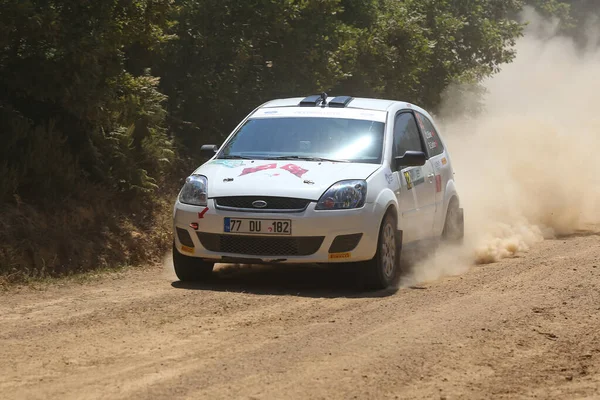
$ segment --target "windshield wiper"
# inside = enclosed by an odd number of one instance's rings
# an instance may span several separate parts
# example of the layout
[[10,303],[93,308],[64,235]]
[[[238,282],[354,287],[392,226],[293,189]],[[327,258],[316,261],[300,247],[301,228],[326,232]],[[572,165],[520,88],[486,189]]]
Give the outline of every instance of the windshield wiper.
[[241,159],[250,160],[255,159],[257,158],[244,156],[238,155],[225,155],[219,158],[220,159]]
[[269,160],[302,160],[306,161],[327,162],[341,162],[346,163],[351,162],[347,160],[343,160],[324,158],[319,157],[303,156],[296,156],[292,155],[290,156],[286,156],[268,157]]

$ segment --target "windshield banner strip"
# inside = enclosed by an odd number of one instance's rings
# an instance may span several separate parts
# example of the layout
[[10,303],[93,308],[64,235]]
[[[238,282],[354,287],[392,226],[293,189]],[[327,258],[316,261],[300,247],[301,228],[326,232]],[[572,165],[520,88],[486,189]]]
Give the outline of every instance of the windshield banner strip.
[[266,108],[257,110],[249,119],[288,117],[312,117],[335,118],[342,118],[364,120],[386,123],[386,112],[383,111],[352,109],[337,109],[314,107],[316,108],[296,107],[280,107],[278,108]]

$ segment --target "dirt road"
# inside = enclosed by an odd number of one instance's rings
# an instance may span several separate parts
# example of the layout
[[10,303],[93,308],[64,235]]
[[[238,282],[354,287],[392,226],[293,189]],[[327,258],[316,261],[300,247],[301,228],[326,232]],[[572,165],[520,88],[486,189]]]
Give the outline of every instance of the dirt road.
[[6,399],[169,398],[327,399],[422,398],[600,398],[600,234],[587,234],[543,242],[521,257],[471,269],[468,273],[421,286],[374,294],[358,293],[351,283],[335,283],[339,271],[314,268],[222,268],[219,281],[194,287],[183,286],[161,267],[110,274],[92,282],[52,285],[41,290],[22,289],[0,294],[0,397]]

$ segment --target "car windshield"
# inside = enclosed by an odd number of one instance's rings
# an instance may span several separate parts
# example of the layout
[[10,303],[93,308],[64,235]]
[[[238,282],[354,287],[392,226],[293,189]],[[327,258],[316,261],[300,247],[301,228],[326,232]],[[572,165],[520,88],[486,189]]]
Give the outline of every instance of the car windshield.
[[248,120],[225,146],[217,158],[299,159],[303,159],[319,161],[340,161],[366,163],[381,163],[384,132],[384,123],[375,121],[345,118],[311,117],[279,117],[275,118],[260,118]]

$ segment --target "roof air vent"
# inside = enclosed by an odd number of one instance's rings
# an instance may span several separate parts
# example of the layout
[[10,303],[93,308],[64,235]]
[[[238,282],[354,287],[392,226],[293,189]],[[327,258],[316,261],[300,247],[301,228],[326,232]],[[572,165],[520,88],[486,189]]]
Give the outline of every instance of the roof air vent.
[[334,98],[327,104],[331,107],[336,107],[343,108],[347,106],[353,99],[353,97],[349,96],[338,96]]

